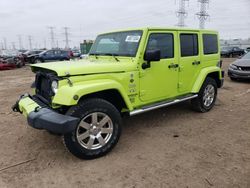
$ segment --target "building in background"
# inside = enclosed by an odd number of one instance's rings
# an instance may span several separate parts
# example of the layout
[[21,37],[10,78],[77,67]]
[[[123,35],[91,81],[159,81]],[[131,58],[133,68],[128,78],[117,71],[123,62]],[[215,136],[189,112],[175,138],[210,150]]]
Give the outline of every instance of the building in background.
[[221,39],[220,42],[221,47],[231,46],[235,46],[239,47],[243,49],[249,48],[250,46],[250,38],[246,39],[231,39],[227,40]]
[[91,46],[92,46],[94,41],[92,40],[84,40],[83,43],[80,44],[80,48],[81,54],[88,54],[90,50]]

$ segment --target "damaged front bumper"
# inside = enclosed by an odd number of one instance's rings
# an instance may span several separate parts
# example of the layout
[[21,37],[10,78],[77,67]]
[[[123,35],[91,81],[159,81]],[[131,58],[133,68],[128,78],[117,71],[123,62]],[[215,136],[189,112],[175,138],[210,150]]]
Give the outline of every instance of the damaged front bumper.
[[14,112],[18,112],[22,113],[25,117],[27,117],[28,124],[32,127],[38,129],[42,129],[58,134],[65,134],[71,132],[73,132],[76,128],[76,127],[79,122],[79,118],[74,117],[61,114],[51,109],[42,107],[34,101],[30,95],[26,94],[21,96],[19,100],[15,103],[12,108]]

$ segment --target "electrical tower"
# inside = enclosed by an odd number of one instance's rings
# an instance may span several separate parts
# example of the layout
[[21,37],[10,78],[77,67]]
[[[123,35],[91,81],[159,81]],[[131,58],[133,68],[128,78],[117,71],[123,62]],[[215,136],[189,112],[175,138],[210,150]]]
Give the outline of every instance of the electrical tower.
[[4,45],[4,49],[7,50],[7,39],[5,38],[3,38]]
[[186,18],[188,14],[186,10],[186,5],[189,0],[179,0],[179,8],[176,12],[177,18],[178,16],[178,21],[177,26],[182,27],[186,26],[185,25],[185,18]]
[[15,50],[16,50],[15,42],[12,42],[12,49]]
[[20,35],[18,35],[19,49],[22,50],[23,48],[22,40],[22,36]]
[[64,31],[65,39],[65,49],[69,49],[69,40],[70,42],[69,37],[69,31],[68,33],[69,27],[63,27]]
[[29,35],[28,38],[29,45],[29,49],[32,50],[32,36]]
[[55,48],[55,40],[54,31],[55,27],[48,27],[50,31],[51,47],[52,49]]
[[200,29],[204,29],[205,27],[205,23],[208,18],[209,18],[209,14],[207,13],[207,9],[209,4],[209,0],[198,0],[198,2],[200,5],[200,12],[196,13],[197,16],[199,20],[199,27]]

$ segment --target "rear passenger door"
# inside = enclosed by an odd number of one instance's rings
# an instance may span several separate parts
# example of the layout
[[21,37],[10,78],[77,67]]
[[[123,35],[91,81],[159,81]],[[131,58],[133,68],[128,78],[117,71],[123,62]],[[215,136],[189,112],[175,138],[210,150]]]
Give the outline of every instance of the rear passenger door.
[[197,77],[201,68],[200,52],[199,41],[199,32],[188,32],[182,31],[184,32],[179,32],[179,39],[180,45],[179,49],[180,53],[179,62],[180,66],[179,70],[179,74],[178,89],[180,93],[181,94],[185,94],[190,92]]

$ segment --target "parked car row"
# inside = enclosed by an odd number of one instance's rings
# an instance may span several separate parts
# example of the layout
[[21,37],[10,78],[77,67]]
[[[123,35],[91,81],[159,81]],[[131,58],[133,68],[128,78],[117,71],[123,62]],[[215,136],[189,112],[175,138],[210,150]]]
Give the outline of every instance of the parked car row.
[[8,70],[16,68],[20,68],[25,65],[25,61],[23,56],[22,55],[17,52],[19,51],[8,50],[4,50],[6,51],[1,51],[0,56],[0,70]]
[[240,47],[223,47],[221,50],[221,56],[224,57],[228,57],[232,58],[233,57],[237,57],[241,56],[245,54],[245,50],[243,49],[238,48]]

